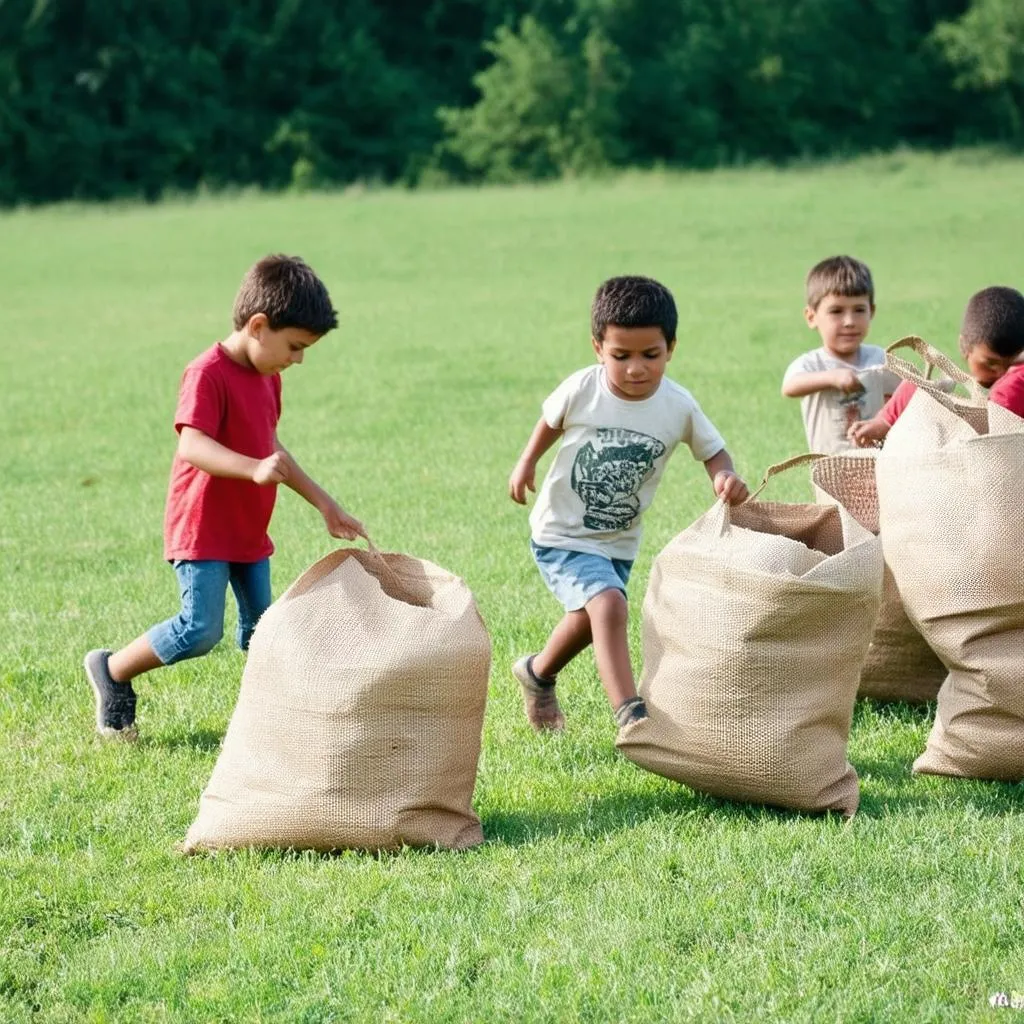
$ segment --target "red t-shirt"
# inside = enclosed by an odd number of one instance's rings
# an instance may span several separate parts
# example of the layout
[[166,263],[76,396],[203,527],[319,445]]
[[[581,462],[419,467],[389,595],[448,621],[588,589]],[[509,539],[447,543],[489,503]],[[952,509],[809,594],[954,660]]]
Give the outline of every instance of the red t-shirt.
[[879,415],[890,427],[894,425],[896,421],[906,408],[917,388],[914,383],[908,380],[904,380],[899,384],[889,400],[880,411]]
[[994,384],[989,393],[989,400],[1009,410],[1018,416],[1024,418],[1024,365],[1015,364]]
[[[247,480],[212,476],[174,455],[164,521],[164,557],[168,560],[208,560],[256,562],[270,555],[274,549],[267,532],[276,497],[276,485],[259,485]],[[279,374],[265,375],[236,363],[217,343],[188,364],[181,380],[174,428],[179,432],[184,425],[195,428],[237,453],[261,460],[274,452],[277,425],[281,411],[281,384]]]

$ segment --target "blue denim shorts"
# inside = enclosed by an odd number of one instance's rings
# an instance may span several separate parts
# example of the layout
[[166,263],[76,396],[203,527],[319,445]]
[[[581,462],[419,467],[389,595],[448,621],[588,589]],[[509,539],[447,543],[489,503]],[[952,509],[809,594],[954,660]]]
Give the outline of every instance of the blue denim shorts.
[[203,560],[192,561],[182,560],[173,563],[180,590],[181,607],[177,615],[151,628],[146,634],[157,657],[166,665],[205,654],[219,642],[223,634],[227,587],[231,585],[238,607],[237,643],[242,650],[246,650],[258,620],[271,603],[271,583],[269,557],[254,563],[244,563]]
[[634,560],[612,559],[604,556],[565,549],[539,546],[531,540],[531,550],[544,582],[567,611],[576,611],[581,609],[592,599],[608,589],[617,589],[625,593]]

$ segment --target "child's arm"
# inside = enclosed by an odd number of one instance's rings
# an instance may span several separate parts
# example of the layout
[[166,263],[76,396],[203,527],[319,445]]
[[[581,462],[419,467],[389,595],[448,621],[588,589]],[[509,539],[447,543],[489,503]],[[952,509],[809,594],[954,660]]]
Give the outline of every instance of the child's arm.
[[847,433],[848,439],[860,447],[869,447],[884,440],[891,428],[902,414],[916,390],[916,385],[910,381],[902,381],[879,412],[871,419],[853,423]]
[[284,459],[285,475],[279,480],[293,490],[319,511],[331,536],[352,541],[359,536],[368,539],[365,528],[361,522],[345,512],[336,500],[332,497],[303,470],[294,458],[283,446],[279,440],[275,438],[276,450],[274,455]]
[[554,444],[563,433],[561,429],[552,428],[542,416],[536,425],[509,479],[508,491],[511,498],[519,504],[526,504],[526,490],[535,491],[535,479],[536,465],[545,452]]
[[854,393],[864,389],[854,370],[839,368],[832,370],[792,374],[782,381],[782,394],[787,397],[798,398],[824,390],[833,389],[846,393]]
[[735,472],[731,458],[726,449],[722,449],[703,464],[712,482],[716,496],[731,505],[740,504],[749,497],[749,491],[746,484]]
[[883,441],[891,428],[891,424],[879,414],[868,420],[855,422],[850,427],[847,433],[847,438],[859,447],[871,447]]
[[213,476],[250,480],[261,485],[283,482],[287,475],[287,467],[280,453],[276,452],[267,458],[261,460],[243,455],[223,445],[208,435],[193,427],[183,426],[180,431],[177,452],[180,458],[197,468]]

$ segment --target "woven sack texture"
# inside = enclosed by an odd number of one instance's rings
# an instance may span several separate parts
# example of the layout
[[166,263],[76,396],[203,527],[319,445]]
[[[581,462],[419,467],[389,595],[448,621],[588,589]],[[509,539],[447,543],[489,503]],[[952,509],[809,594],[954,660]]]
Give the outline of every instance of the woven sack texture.
[[924,752],[913,764],[916,772],[1008,780],[1024,779],[1024,517],[1021,512],[1024,489],[1024,422],[1009,411],[990,404],[984,410],[988,433],[948,404],[919,389],[889,434],[876,466],[884,552],[910,617],[950,670],[938,694],[936,717]]
[[386,849],[407,845],[461,849],[483,842],[481,825],[471,806],[480,748],[491,655],[490,639],[466,583],[430,562],[402,555],[342,548],[313,565],[265,613],[254,632],[236,706],[219,757],[181,850],[258,847],[330,850],[343,848]]
[[879,541],[840,506],[749,502],[731,509],[721,502],[672,540],[655,559],[643,608],[643,672],[639,690],[648,703],[650,717],[621,729],[616,743],[624,755],[641,766],[714,796],[805,810],[838,810],[852,816],[859,802],[858,779],[845,754],[861,667],[881,598],[882,557]]
[[[875,627],[860,674],[858,696],[885,701],[925,702],[934,700],[948,671],[908,618],[892,573],[886,564],[883,571],[882,601]],[[842,505],[867,529],[876,535],[879,531],[878,497],[875,476],[876,450],[832,456],[815,462],[812,469],[812,480],[820,500],[832,500]]]

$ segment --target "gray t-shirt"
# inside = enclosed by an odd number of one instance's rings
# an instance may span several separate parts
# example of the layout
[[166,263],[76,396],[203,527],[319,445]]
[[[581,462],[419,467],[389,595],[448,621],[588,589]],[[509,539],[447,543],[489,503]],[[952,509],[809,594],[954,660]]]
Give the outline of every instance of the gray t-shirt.
[[801,397],[801,408],[809,451],[831,453],[855,449],[855,445],[847,439],[847,431],[854,422],[872,418],[878,413],[900,382],[900,378],[885,368],[885,351],[879,347],[865,344],[860,346],[855,358],[849,361],[832,356],[823,347],[804,354],[791,363],[784,376],[784,383],[794,375],[842,369],[854,370],[864,389],[855,393],[844,393],[832,387]]
[[664,376],[656,392],[643,401],[628,401],[611,393],[602,365],[595,365],[571,375],[543,403],[543,417],[550,427],[564,431],[562,442],[542,486],[530,517],[533,541],[538,545],[591,553],[618,559],[634,559],[639,546],[642,515],[652,501],[669,456],[679,443],[687,444],[696,460],[705,462],[725,447],[723,439],[686,389]]

